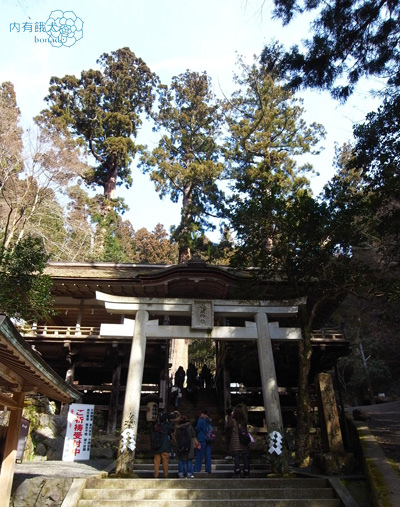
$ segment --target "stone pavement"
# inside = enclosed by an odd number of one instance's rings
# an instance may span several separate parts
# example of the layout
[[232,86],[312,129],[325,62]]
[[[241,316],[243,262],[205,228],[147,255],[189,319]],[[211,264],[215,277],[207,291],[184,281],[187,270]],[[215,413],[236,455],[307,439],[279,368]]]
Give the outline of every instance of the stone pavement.
[[400,402],[390,402],[373,405],[349,408],[350,413],[357,408],[369,416],[368,421],[355,421],[363,448],[366,471],[374,498],[374,504],[378,506],[393,507],[400,506]]

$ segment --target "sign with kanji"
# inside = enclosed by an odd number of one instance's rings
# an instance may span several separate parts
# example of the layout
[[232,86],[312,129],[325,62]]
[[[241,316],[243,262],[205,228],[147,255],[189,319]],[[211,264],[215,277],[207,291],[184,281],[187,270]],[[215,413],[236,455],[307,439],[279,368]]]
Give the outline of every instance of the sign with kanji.
[[199,300],[195,300],[192,304],[192,318],[191,327],[192,329],[207,330],[211,330],[214,325],[214,312],[213,301],[209,300],[205,300],[203,301]]
[[71,404],[69,408],[67,426],[62,460],[71,462],[76,461],[89,460],[90,456],[91,439],[93,422],[94,409],[94,405],[80,404]]

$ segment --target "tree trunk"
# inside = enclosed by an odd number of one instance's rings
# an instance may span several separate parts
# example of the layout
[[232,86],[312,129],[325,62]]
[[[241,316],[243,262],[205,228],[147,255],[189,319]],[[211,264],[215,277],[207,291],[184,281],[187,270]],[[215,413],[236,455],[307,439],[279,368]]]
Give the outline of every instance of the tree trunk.
[[189,246],[179,246],[179,253],[178,262],[179,264],[186,263],[190,260],[191,260],[191,251]]
[[308,467],[310,460],[310,425],[311,427],[310,412],[311,405],[308,389],[309,375],[311,363],[312,348],[311,343],[311,330],[306,305],[299,306],[299,314],[301,325],[303,338],[299,345],[299,361],[298,384],[297,417],[296,440],[296,465],[301,468]]
[[192,191],[192,187],[190,184],[186,184],[184,188],[182,201],[181,222],[179,228],[178,245],[179,243],[179,257],[178,262],[179,264],[188,262],[191,258],[190,238],[191,230],[191,226],[193,222],[193,218],[191,210],[193,200]]
[[107,177],[106,181],[104,185],[104,196],[109,200],[115,199],[116,189],[117,183],[118,167],[116,167],[114,163],[111,168],[109,168],[107,172]]

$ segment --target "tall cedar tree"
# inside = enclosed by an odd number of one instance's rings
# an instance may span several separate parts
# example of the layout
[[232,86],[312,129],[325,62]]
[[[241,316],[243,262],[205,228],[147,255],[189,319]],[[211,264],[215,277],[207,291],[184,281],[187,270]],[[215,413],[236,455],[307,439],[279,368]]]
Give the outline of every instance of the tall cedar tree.
[[334,0],[323,1],[291,0],[274,0],[276,16],[288,24],[296,14],[308,11],[317,13],[312,25],[313,38],[305,43],[303,51],[296,46],[284,55],[273,51],[273,46],[266,46],[262,58],[265,64],[277,67],[282,73],[289,72],[292,86],[298,86],[330,90],[334,97],[344,100],[353,92],[356,84],[361,77],[379,77],[386,86],[382,93],[385,99],[378,111],[368,114],[364,123],[354,127],[356,143],[352,169],[360,170],[361,179],[369,194],[370,224],[376,219],[377,227],[370,231],[372,237],[376,233],[383,239],[383,232],[387,231],[387,236],[381,243],[389,243],[382,248],[388,252],[398,250],[399,210],[399,169],[398,156],[400,113],[399,85],[400,81],[400,21],[400,2],[396,0],[371,1],[367,0],[348,1]]
[[[278,85],[274,75],[257,65],[247,66],[242,63],[242,74],[235,79],[240,88],[226,104],[229,133],[226,155],[236,179],[232,188],[232,195],[228,203],[230,219],[237,238],[237,249],[234,256],[234,264],[260,267],[262,275],[284,277],[290,282],[293,292],[299,297],[305,295],[304,284],[319,276],[323,279],[325,266],[332,252],[332,244],[329,240],[328,216],[325,207],[312,198],[304,172],[312,168],[308,165],[300,167],[296,164],[295,157],[312,151],[325,132],[320,125],[315,124],[308,126],[302,118],[301,102],[295,100],[292,93]],[[304,340],[299,344],[298,422],[296,444],[297,461],[300,466],[308,465],[309,447],[310,407],[307,389],[311,355],[310,333],[313,313],[301,307],[300,317]]]
[[103,187],[106,200],[115,199],[116,186],[125,184],[128,189],[132,183],[130,165],[138,149],[135,139],[142,121],[141,116],[144,112],[149,114],[154,100],[153,90],[158,82],[157,76],[152,72],[142,59],[137,57],[129,48],[125,47],[109,54],[105,53],[97,61],[102,70],[82,71],[80,78],[68,75],[62,78],[52,77],[50,83],[49,94],[45,99],[49,106],[37,120],[41,124],[66,134],[71,134],[78,144],[85,147],[94,158],[95,166],[83,176],[88,185]]
[[381,92],[385,99],[378,111],[368,114],[364,123],[354,127],[354,135],[356,142],[352,166],[347,170],[360,170],[361,184],[367,188],[363,193],[368,193],[369,204],[363,208],[366,216],[369,210],[370,236],[377,234],[382,252],[392,253],[398,250],[399,211],[399,169],[398,156],[400,113],[399,85],[400,81],[400,2],[396,0],[346,0],[310,1],[304,0],[275,0],[275,15],[288,24],[296,14],[308,11],[316,13],[312,26],[313,34],[312,40],[306,41],[302,51],[297,45],[285,54],[279,53],[274,45],[265,48],[261,59],[265,64],[279,69],[282,74],[289,73],[291,86],[316,88],[329,90],[335,98],[346,100],[361,77],[378,77],[385,86]]
[[400,163],[399,159],[400,141],[400,94],[399,96],[386,100],[377,112],[372,112],[368,114],[364,123],[356,126],[354,130],[355,139],[354,156],[346,168],[361,171],[363,186],[363,195],[368,197],[364,210],[364,214],[369,217],[369,230],[370,238],[374,238],[374,242],[369,241],[369,245],[377,248],[385,266],[392,264],[392,269],[397,263],[397,279],[399,274],[400,212]]
[[[361,78],[380,77],[380,93],[384,100],[377,112],[370,112],[363,123],[354,127],[355,146],[344,162],[343,155],[350,150],[345,146],[341,154],[342,162],[337,175],[326,187],[325,196],[332,213],[336,230],[341,230],[338,245],[354,253],[351,278],[358,281],[355,289],[362,296],[378,294],[385,299],[387,309],[400,300],[399,259],[400,204],[399,199],[399,140],[400,106],[399,91],[400,77],[399,24],[400,2],[388,0],[377,1],[363,0],[350,1],[332,0],[323,1],[291,0],[274,0],[276,16],[288,24],[295,15],[307,11],[316,12],[312,26],[313,36],[303,44],[303,49],[296,46],[282,56],[274,46],[266,46],[261,60],[271,68],[277,68],[282,75],[289,75],[291,87],[308,87],[330,91],[333,97],[343,101],[348,98]],[[397,333],[398,325],[392,312],[393,334]]]
[[[398,313],[395,309],[399,303],[400,297],[398,251],[399,219],[398,213],[399,207],[398,193],[388,194],[386,188],[373,185],[363,176],[368,165],[358,165],[361,156],[365,157],[368,153],[369,148],[374,151],[377,144],[372,144],[363,152],[356,152],[350,144],[344,146],[337,152],[336,163],[338,170],[336,176],[325,186],[325,195],[338,244],[342,250],[347,249],[352,256],[348,280],[356,281],[352,294],[339,309],[340,320],[346,322],[346,334],[352,342],[353,354],[340,360],[338,364],[342,385],[361,403],[368,397],[374,403],[374,392],[390,392],[398,375],[398,340],[400,321]],[[370,358],[366,364],[362,361],[360,355],[361,342],[366,356]],[[379,154],[384,159],[394,146],[389,146]],[[392,177],[391,170],[387,176]]]
[[182,197],[181,222],[172,235],[179,245],[179,262],[185,262],[191,258],[191,249],[196,240],[210,225],[209,219],[215,212],[215,208],[221,196],[216,182],[223,176],[223,164],[219,161],[220,149],[217,140],[220,133],[222,119],[221,112],[211,90],[211,81],[207,74],[188,71],[173,78],[170,90],[166,87],[160,88],[160,103],[156,121],[157,128],[164,132],[157,147],[151,152],[142,157],[141,164],[143,171],[149,173],[161,198],[168,195],[174,203]]
[[284,67],[291,73],[291,86],[298,86],[330,90],[333,96],[345,101],[353,91],[356,84],[362,77],[382,77],[388,80],[387,84],[395,93],[400,83],[400,56],[399,47],[400,25],[400,2],[396,0],[274,0],[275,8],[274,14],[286,24],[290,22],[295,15],[308,11],[315,12],[316,16],[311,26],[313,33],[312,39],[305,41],[304,50],[295,45],[283,58]]

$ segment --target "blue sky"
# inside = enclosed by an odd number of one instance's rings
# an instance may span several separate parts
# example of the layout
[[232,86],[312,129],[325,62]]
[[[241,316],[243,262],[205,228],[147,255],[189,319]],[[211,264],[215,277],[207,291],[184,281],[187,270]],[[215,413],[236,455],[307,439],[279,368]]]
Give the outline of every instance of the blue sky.
[[[187,69],[200,72],[205,70],[212,77],[216,95],[229,94],[232,90],[232,80],[237,54],[243,55],[251,61],[252,55],[258,55],[266,43],[275,38],[287,46],[301,41],[307,34],[308,21],[302,18],[284,29],[279,22],[270,20],[269,6],[272,2],[267,0],[261,10],[262,0],[65,0],[0,0],[0,82],[13,81],[22,115],[24,126],[28,126],[32,118],[45,106],[43,99],[47,94],[50,76],[79,75],[82,70],[96,67],[96,61],[101,54],[127,46],[160,76],[162,82],[169,84],[172,76],[182,73]],[[303,92],[306,121],[323,123],[327,131],[323,154],[310,160],[320,175],[312,180],[313,192],[318,193],[333,174],[332,163],[335,142],[340,144],[352,138],[352,124],[362,120],[367,112],[373,108],[374,102],[369,93],[370,83],[365,83],[344,107],[330,100],[328,93]],[[132,166],[133,186],[129,191],[118,190],[131,208],[127,216],[136,230],[143,226],[152,230],[159,221],[168,229],[179,222],[179,206],[166,199],[160,200],[147,176],[141,174],[134,161]],[[53,10],[72,11],[84,22],[82,39],[71,47],[56,48],[43,41],[47,34],[35,33],[35,23],[46,21]],[[137,140],[151,147],[154,141],[145,127]],[[12,23],[20,24],[20,32],[9,29]],[[28,23],[24,32],[22,23]],[[33,29],[29,33],[29,23]]]

